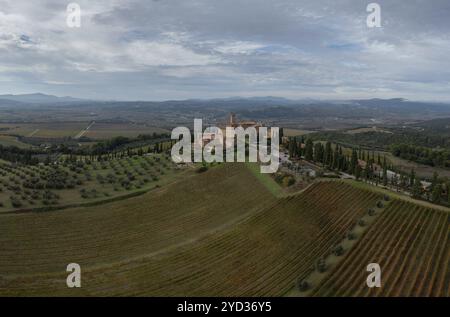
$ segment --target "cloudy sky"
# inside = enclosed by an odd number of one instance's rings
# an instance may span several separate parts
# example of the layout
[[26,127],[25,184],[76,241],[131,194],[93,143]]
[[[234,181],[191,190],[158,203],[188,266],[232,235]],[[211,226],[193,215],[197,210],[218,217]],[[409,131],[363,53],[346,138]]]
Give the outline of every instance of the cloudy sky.
[[450,0],[395,0],[378,1],[381,7],[381,28],[368,28],[366,6],[373,1],[351,0],[139,0],[100,0],[76,1],[82,9],[81,28],[68,28],[66,21],[68,0],[0,0],[0,94],[37,92],[87,98],[129,100],[152,100],[241,96],[281,96],[289,98],[315,98],[326,99],[403,97],[414,100],[450,100]]

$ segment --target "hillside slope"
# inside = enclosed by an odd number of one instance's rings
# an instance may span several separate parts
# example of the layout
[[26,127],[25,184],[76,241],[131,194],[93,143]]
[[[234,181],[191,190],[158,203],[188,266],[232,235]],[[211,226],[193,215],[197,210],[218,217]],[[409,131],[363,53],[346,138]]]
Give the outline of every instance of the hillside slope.
[[179,182],[153,191],[141,196],[125,200],[92,207],[81,207],[52,212],[0,215],[0,275],[58,272],[65,268],[68,263],[75,262],[83,266],[106,265],[112,262],[126,260],[145,254],[156,252],[193,239],[197,239],[241,218],[274,200],[272,196],[260,182],[245,168],[237,164],[227,164],[202,174],[186,178]]
[[[344,258],[342,262],[332,270],[322,283],[315,288],[312,295],[317,296],[450,296],[450,272],[449,268],[450,252],[450,214],[444,211],[427,208],[403,201],[394,201],[376,220]],[[367,273],[366,266],[370,263],[378,263],[381,268],[381,288],[368,288],[366,284]]]
[[[164,189],[156,196],[152,194],[124,202],[119,208],[114,204],[99,207],[95,209],[88,208],[41,215],[21,215],[17,218],[2,217],[0,241],[3,252],[0,262],[0,269],[3,277],[0,281],[0,295],[152,295],[165,296],[266,295],[271,296],[282,295],[292,288],[297,278],[308,273],[317,259],[330,252],[367,209],[375,204],[380,195],[335,182],[317,184],[298,195],[275,200],[249,171],[241,165],[228,165],[193,178],[186,183]],[[65,284],[67,263],[78,262],[82,268],[83,287],[79,289],[68,289]],[[233,219],[233,226],[223,224]]]
[[[363,216],[382,198],[382,194],[338,181],[316,183],[299,194],[277,199],[244,164],[226,164],[140,197],[101,206],[38,214],[5,215],[0,217],[0,295],[137,296],[285,296],[295,287],[296,280],[307,278],[312,272],[318,260],[327,257],[343,240]],[[340,262],[328,272],[328,276],[312,292],[316,296],[395,295],[448,295],[449,231],[449,213],[394,199],[358,239],[353,247],[345,252]],[[371,292],[365,287],[366,267],[369,262],[379,262],[383,269],[383,289]],[[80,264],[82,269],[82,287],[77,289],[66,288],[66,265],[74,262]]]

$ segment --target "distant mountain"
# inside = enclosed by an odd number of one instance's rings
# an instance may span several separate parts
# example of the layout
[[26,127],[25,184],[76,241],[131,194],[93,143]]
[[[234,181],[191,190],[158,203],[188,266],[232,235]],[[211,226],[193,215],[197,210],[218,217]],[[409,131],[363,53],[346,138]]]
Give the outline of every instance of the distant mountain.
[[28,104],[43,104],[64,103],[81,102],[86,100],[71,97],[67,96],[63,97],[59,97],[52,95],[48,95],[40,93],[33,93],[31,94],[22,94],[16,95],[10,94],[0,95],[0,103],[3,104],[6,102],[16,102]]

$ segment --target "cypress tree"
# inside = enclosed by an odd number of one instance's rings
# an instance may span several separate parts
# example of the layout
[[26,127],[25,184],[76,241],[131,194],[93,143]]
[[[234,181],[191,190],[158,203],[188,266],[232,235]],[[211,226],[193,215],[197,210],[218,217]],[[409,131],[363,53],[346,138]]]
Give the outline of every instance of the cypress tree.
[[412,187],[413,187],[415,179],[415,173],[414,169],[412,169],[410,175],[409,182],[409,186]]
[[312,161],[313,159],[313,143],[311,139],[309,139],[306,141],[305,154],[305,159],[309,161]]

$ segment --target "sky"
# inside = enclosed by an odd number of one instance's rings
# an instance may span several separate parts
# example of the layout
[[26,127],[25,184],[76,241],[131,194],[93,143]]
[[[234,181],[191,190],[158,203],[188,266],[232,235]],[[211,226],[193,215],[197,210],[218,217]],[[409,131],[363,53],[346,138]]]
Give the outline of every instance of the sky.
[[154,100],[264,96],[275,96],[297,99],[407,98],[411,100],[450,101],[450,0],[393,0],[377,1],[381,9],[381,27],[370,28],[367,24],[367,5],[372,1],[354,0],[181,0],[100,0],[74,1],[81,7],[81,26],[73,29],[67,25],[67,6],[71,1],[55,0],[0,0],[0,94],[42,93],[91,99],[140,100]]

